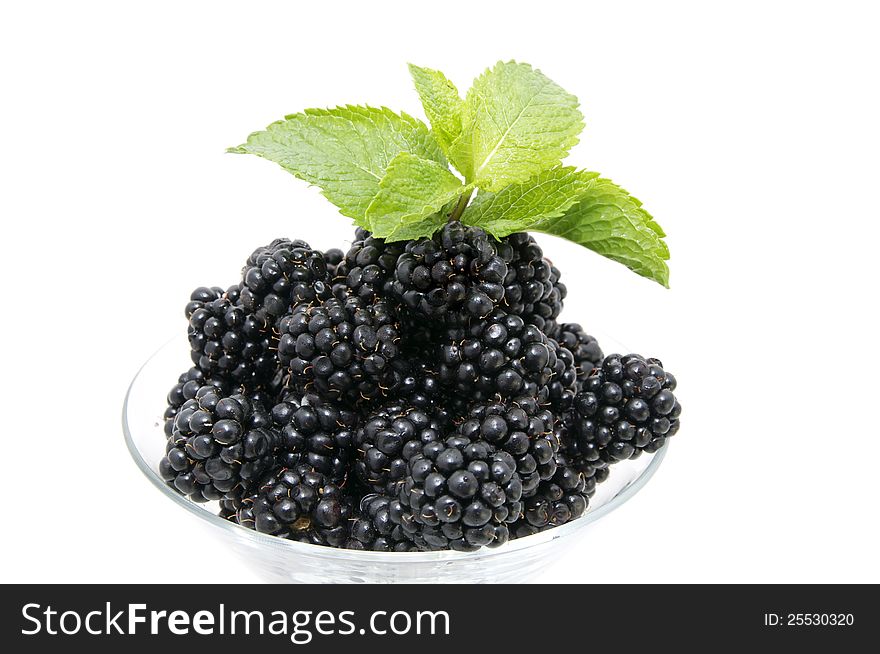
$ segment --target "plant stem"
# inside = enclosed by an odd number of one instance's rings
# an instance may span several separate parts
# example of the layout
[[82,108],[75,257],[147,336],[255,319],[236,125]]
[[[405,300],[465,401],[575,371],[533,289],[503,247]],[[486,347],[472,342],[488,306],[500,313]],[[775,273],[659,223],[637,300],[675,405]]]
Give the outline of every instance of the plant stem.
[[448,217],[448,222],[452,222],[458,220],[467,206],[473,194],[473,190],[471,190],[466,194],[464,194],[460,197],[458,202]]

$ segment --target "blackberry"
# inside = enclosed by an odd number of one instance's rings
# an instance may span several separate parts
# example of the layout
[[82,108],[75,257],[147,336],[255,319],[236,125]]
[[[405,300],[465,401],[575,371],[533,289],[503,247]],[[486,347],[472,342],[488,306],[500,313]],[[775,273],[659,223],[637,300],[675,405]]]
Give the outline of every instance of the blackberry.
[[366,495],[361,499],[359,509],[350,526],[350,537],[345,547],[349,549],[380,551],[412,551],[418,548],[408,539],[400,526],[393,523],[390,514],[390,505],[393,500],[391,496],[371,493]]
[[260,317],[269,323],[273,323],[293,306],[302,302],[310,302],[329,296],[330,280],[323,254],[311,248],[305,241],[282,239],[273,240],[269,245],[257,249],[250,255],[242,272],[240,303],[247,311]]
[[337,265],[333,281],[333,294],[338,297],[353,295],[368,303],[387,295],[390,288],[391,278],[398,259],[404,248],[404,242],[387,243],[382,239],[373,237],[370,233],[362,228],[357,228],[354,241],[342,261]]
[[166,447],[166,454],[160,462],[159,469],[163,479],[183,494],[200,501],[236,498],[274,465],[274,456],[279,443],[278,435],[271,428],[271,418],[260,400],[241,394],[226,395],[215,386],[207,385],[198,389],[193,398],[185,401],[174,418],[172,432]]
[[587,510],[590,498],[595,492],[597,480],[593,477],[587,477],[570,464],[564,454],[559,453],[556,458],[556,471],[551,479],[542,480],[535,494],[524,501],[523,516],[510,529],[512,538],[523,537],[565,524],[582,516]]
[[297,394],[289,394],[271,409],[272,424],[278,432],[279,446],[278,464],[292,469],[300,464],[306,464],[315,471],[326,476],[329,480],[337,482],[345,478],[358,419],[357,414],[335,404],[325,402],[315,395],[308,395],[300,399]]
[[667,439],[678,431],[681,406],[673,393],[676,387],[675,377],[664,370],[660,361],[652,358],[647,359],[635,354],[624,355],[611,354],[584,380],[581,391],[575,399],[570,421],[571,442],[574,450],[583,462],[590,463],[603,462],[607,464],[639,456],[643,452],[652,453],[663,447]]
[[454,436],[442,441],[429,442],[421,447],[421,452],[413,455],[408,462],[408,475],[400,486],[397,499],[389,504],[390,518],[422,550],[448,549],[472,551],[482,546],[498,546],[509,540],[508,524],[518,519],[522,510],[522,485],[513,455],[497,450],[485,442]]
[[499,252],[509,260],[508,272],[503,282],[504,290],[504,309],[510,313],[521,316],[529,323],[543,329],[548,321],[553,321],[558,317],[562,309],[567,290],[564,284],[560,282],[560,272],[543,255],[543,251],[531,235],[524,232],[512,234],[502,239]]
[[229,391],[230,384],[220,379],[207,379],[202,371],[196,367],[192,367],[186,372],[180,375],[177,382],[167,394],[167,407],[164,414],[164,430],[167,437],[172,436],[174,419],[182,405],[188,400],[193,399],[200,388],[206,385],[214,386],[221,393]]
[[226,291],[216,288],[199,287],[193,292],[184,312],[189,322],[188,335],[193,363],[207,377],[227,380],[253,388],[272,382],[278,366],[270,347],[271,325],[262,318],[249,313],[240,304],[240,289],[236,285]]
[[380,398],[398,382],[398,374],[393,364],[400,354],[399,334],[392,308],[383,301],[366,302],[358,297],[348,297],[343,301],[333,297],[318,304],[301,305],[278,322],[278,357],[282,365],[289,369],[289,385],[305,392],[314,392],[329,400],[356,403]]
[[185,315],[188,321],[194,312],[209,303],[221,298],[227,297],[233,303],[238,302],[240,295],[240,286],[235,285],[227,289],[219,287],[197,287],[190,295],[189,301],[186,305],[184,311]]
[[399,402],[394,402],[375,411],[366,416],[362,425],[356,432],[354,443],[357,454],[353,467],[360,483],[376,492],[394,493],[408,474],[407,462],[415,453],[420,453],[424,445],[442,441],[451,429],[451,421],[441,412],[434,414],[430,411],[408,406]]
[[432,237],[408,242],[404,251],[397,260],[390,291],[410,310],[424,318],[445,320],[458,314],[480,317],[487,316],[503,300],[504,290],[502,283],[508,274],[507,262],[497,253],[495,241],[481,229],[454,221],[446,224]]
[[[557,376],[565,372],[558,359],[559,348],[553,343],[535,326],[526,324],[522,317],[508,314],[501,310],[497,310],[484,319],[472,320],[468,326],[450,328],[446,331],[445,342],[440,348],[440,363],[438,375],[444,385],[474,400],[488,399],[495,396],[510,397],[522,394],[536,395]],[[574,376],[570,374],[563,380],[560,375],[559,384],[574,384]]]
[[594,368],[600,365],[604,356],[597,340],[586,333],[579,323],[565,323],[560,325],[552,336],[559,344],[567,349],[573,354],[575,368],[580,382],[590,374]]
[[341,547],[349,538],[349,524],[353,511],[352,501],[343,491],[341,487],[307,464],[301,464],[291,469],[283,468],[274,471],[263,479],[258,486],[243,499],[237,513],[237,524],[267,534],[317,544]]
[[513,456],[516,462],[516,470],[521,480],[523,497],[529,497],[537,491],[540,482],[551,479],[556,472],[556,458],[560,445],[561,423],[551,411],[540,406],[534,397],[522,396],[505,402],[477,403],[472,406],[466,420],[459,426],[456,434],[472,441],[481,440]]

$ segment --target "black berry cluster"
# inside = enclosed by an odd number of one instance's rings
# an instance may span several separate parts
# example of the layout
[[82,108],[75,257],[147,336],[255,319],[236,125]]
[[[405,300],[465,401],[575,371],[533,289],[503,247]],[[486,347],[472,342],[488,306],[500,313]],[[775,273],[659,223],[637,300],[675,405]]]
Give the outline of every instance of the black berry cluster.
[[382,239],[373,237],[365,229],[357,228],[352,246],[336,266],[332,281],[333,294],[339,297],[347,297],[352,295],[368,302],[374,301],[377,297],[388,295],[393,274],[399,257],[403,251],[405,245],[399,242],[387,243]]
[[361,498],[358,515],[354,519],[350,528],[350,537],[345,546],[351,549],[378,551],[418,551],[416,544],[408,538],[402,527],[391,519],[391,505],[395,500],[389,495],[368,493]]
[[483,546],[504,544],[509,538],[508,525],[516,520],[521,513],[523,488],[514,456],[485,442],[452,435],[444,441],[435,441],[424,445],[408,459],[406,477],[400,486],[397,498],[390,506],[390,517],[421,550],[448,549],[470,551]]
[[483,230],[453,221],[432,237],[409,242],[396,262],[391,291],[409,309],[427,318],[434,318],[442,321],[452,318],[457,321],[460,317],[485,318],[504,298],[505,290],[503,283],[508,276],[508,264]]
[[170,437],[173,432],[174,420],[179,410],[186,401],[194,399],[199,389],[205,386],[212,386],[222,393],[229,391],[230,384],[221,378],[215,379],[208,379],[199,367],[193,367],[178,377],[178,382],[169,392],[167,396],[167,406],[164,416],[165,434]]
[[623,355],[611,354],[583,381],[581,392],[575,398],[570,419],[571,444],[577,459],[588,465],[605,465],[637,457],[644,452],[653,453],[665,445],[667,439],[678,431],[681,406],[674,394],[676,383],[674,376],[664,370],[660,361],[653,358],[646,359],[636,354]]
[[259,248],[250,255],[244,268],[240,296],[243,307],[252,313],[265,317],[267,321],[272,322],[286,313],[293,304],[314,301],[328,296],[330,289],[330,279],[324,254],[312,249],[305,241],[282,239],[277,239],[267,246]]
[[511,527],[512,534],[516,537],[531,535],[550,528],[560,526],[582,516],[588,507],[589,499],[595,492],[597,481],[596,476],[588,477],[571,464],[564,454],[556,455],[554,476],[541,482],[534,493],[525,500],[523,513],[519,520]]
[[237,511],[236,521],[242,525],[263,533],[289,538],[295,540],[339,547],[346,543],[349,537],[349,522],[353,513],[352,498],[328,477],[305,463],[291,468],[283,467],[271,473],[257,484],[251,492],[244,497]]
[[393,493],[406,478],[408,473],[407,464],[414,454],[420,452],[423,446],[441,440],[451,427],[451,422],[443,412],[423,409],[413,406],[408,401],[384,406],[366,416],[355,436],[354,441],[357,456],[353,468],[359,481],[366,487],[381,493]]
[[344,299],[330,298],[318,304],[305,302],[295,305],[294,310],[280,319],[277,326],[277,348],[278,360],[285,370],[289,386],[304,392],[316,392],[332,400],[343,400],[350,403],[367,402],[383,397],[400,381],[395,367],[400,353],[401,339],[393,310],[386,301],[378,300],[370,302],[354,296]]
[[165,455],[159,465],[161,476],[179,491],[197,501],[239,498],[248,487],[274,466],[274,457],[279,445],[279,433],[271,428],[271,417],[259,397],[238,394],[227,395],[215,386],[207,385],[199,388],[192,399],[185,400],[174,417]]
[[186,306],[185,313],[189,323],[188,332],[192,361],[203,374],[212,379],[225,379],[254,388],[270,382],[277,369],[275,358],[270,349],[271,324],[266,317],[250,312],[242,305],[240,287],[234,286],[226,291],[218,288],[199,287],[191,294],[190,301]]
[[279,433],[279,463],[288,468],[304,463],[314,470],[337,482],[344,479],[348,468],[355,432],[359,419],[356,413],[340,405],[325,401],[314,395],[309,395],[297,400],[298,394],[289,394],[273,407],[271,411],[273,426]]
[[[511,397],[525,392],[536,395],[546,388],[549,383],[562,380],[565,375],[564,363],[559,360],[560,346],[549,339],[538,327],[526,323],[523,318],[497,309],[487,316],[469,321],[465,326],[448,328],[444,333],[439,350],[439,375],[441,382],[454,391],[474,399],[482,399],[495,396]],[[566,383],[573,385],[575,380],[570,374]],[[571,354],[567,352],[567,358],[573,361]]]
[[158,467],[167,484],[198,502],[218,501],[220,517],[262,533],[319,545],[386,552],[492,547],[576,520],[587,511],[591,497],[614,463],[659,449],[678,430],[681,407],[674,395],[675,380],[657,360],[633,355],[604,357],[597,341],[578,324],[558,321],[567,292],[558,272],[529,234],[513,234],[498,241],[477,227],[451,222],[430,238],[388,243],[359,228],[350,249],[319,251],[299,240],[279,239],[252,252],[235,286],[196,288],[185,308],[193,366],[179,377],[168,395],[164,419],[167,450]]
[[472,405],[466,419],[459,427],[457,433],[473,441],[481,440],[514,457],[524,497],[529,497],[537,491],[540,482],[552,478],[556,471],[556,455],[559,450],[561,438],[561,423],[550,409],[542,407],[535,397],[526,395],[507,401],[500,401],[486,404],[478,402]]

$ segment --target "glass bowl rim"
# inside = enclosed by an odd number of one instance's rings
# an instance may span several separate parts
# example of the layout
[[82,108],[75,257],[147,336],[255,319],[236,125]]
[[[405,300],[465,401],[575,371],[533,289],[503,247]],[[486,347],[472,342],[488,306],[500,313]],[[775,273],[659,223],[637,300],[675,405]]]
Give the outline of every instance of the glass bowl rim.
[[248,539],[264,547],[286,549],[289,553],[343,560],[382,563],[412,563],[423,562],[440,563],[460,560],[489,559],[540,545],[566,536],[594,522],[622,505],[630,499],[650,480],[665,457],[669,443],[652,455],[648,464],[633,481],[609,501],[598,508],[567,524],[532,535],[512,540],[497,548],[484,547],[474,552],[460,552],[451,550],[419,552],[382,552],[329,547],[285,539],[251,530],[231,522],[206,509],[201,505],[173,491],[142,456],[129,427],[128,407],[131,394],[143,371],[163,350],[180,337],[173,337],[165,342],[141,365],[128,387],[124,399],[122,415],[122,425],[126,446],[136,465],[152,484],[175,503],[213,526],[232,531],[237,536]]

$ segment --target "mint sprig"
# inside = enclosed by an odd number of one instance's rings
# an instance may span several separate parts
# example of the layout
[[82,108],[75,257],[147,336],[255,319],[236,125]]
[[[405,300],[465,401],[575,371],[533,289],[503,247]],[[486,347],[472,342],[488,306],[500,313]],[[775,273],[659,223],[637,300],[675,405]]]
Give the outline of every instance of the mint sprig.
[[[319,187],[322,193],[356,224],[389,241],[429,237],[449,219],[481,227],[498,239],[517,231],[535,231],[561,236],[622,264],[645,277],[668,287],[668,252],[663,231],[637,199],[599,174],[561,165],[584,126],[577,99],[529,64],[501,61],[478,77],[463,98],[441,71],[410,65],[410,72],[431,128],[414,117],[386,109],[349,105],[332,109],[309,109],[289,116],[248,137],[245,143],[228,151],[255,154],[275,162],[296,176]],[[461,176],[450,170],[450,163]]]

